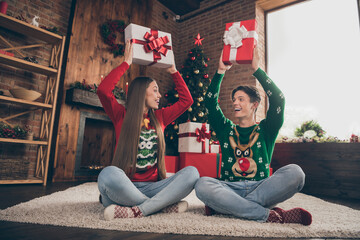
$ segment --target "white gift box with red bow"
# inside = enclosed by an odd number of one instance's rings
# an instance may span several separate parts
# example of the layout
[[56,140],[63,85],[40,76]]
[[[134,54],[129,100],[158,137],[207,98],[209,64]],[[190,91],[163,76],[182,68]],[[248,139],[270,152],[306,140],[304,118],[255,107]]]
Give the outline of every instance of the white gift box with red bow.
[[209,129],[209,124],[193,122],[185,122],[187,123],[179,124],[179,138],[178,151],[181,152],[204,153],[209,153],[209,142],[210,136]]
[[153,66],[161,68],[166,68],[171,67],[174,63],[174,56],[172,46],[171,34],[164,32],[152,29],[146,27],[131,23],[125,29],[125,42],[129,39],[133,42],[133,63],[141,65],[146,65]]

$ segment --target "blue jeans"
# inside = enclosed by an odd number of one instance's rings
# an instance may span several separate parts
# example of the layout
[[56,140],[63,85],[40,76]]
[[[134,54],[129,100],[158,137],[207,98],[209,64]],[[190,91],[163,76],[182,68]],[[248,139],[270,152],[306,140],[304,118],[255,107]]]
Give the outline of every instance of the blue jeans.
[[206,205],[218,212],[224,214],[231,214],[237,217],[261,222],[265,222],[268,218],[270,209],[277,204],[290,198],[302,189],[305,183],[305,174],[299,166],[294,164],[290,164],[279,169],[271,176],[265,179],[258,181],[249,181],[227,182],[208,177],[203,177],[198,180],[195,187],[197,197]]
[[195,183],[199,178],[198,170],[194,167],[190,166],[182,169],[172,176],[166,179],[155,182],[132,182],[121,168],[113,166],[108,166],[101,171],[98,177],[98,186],[102,199],[103,206],[106,207],[112,204],[131,207],[138,206],[144,216],[149,215],[179,201],[188,195],[194,188]]

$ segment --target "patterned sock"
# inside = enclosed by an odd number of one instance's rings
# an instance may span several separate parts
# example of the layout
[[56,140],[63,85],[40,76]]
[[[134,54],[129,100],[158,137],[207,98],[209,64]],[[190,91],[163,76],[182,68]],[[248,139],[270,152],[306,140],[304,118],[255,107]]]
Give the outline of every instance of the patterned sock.
[[143,217],[143,215],[139,208],[137,206],[131,207],[124,207],[117,205],[112,204],[112,205],[109,206],[105,208],[104,212],[104,216],[105,220],[112,220],[116,218],[138,218]]
[[273,210],[270,210],[268,218],[266,222],[279,223],[283,223],[283,219],[281,215],[277,212]]
[[180,201],[176,203],[168,206],[161,210],[161,212],[166,213],[180,213],[185,212],[188,208],[188,202],[184,201]]
[[282,216],[283,220],[283,223],[297,223],[308,226],[309,225],[312,223],[312,215],[307,211],[301,208],[295,208],[288,210],[287,211],[277,207],[273,209],[275,211]]
[[210,216],[216,214],[216,211],[208,206],[206,204],[205,206],[205,214],[206,216]]

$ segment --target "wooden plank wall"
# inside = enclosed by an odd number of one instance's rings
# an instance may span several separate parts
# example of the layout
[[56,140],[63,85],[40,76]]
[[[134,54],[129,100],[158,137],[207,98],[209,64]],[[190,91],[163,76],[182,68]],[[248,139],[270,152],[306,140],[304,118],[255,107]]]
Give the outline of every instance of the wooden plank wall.
[[[99,84],[101,80],[101,75],[106,76],[109,72],[123,61],[123,57],[118,57],[114,59],[113,55],[107,50],[107,45],[102,42],[100,31],[100,26],[107,20],[124,20],[126,24],[133,23],[146,26],[150,26],[151,22],[151,13],[153,4],[152,0],[109,0],[105,1],[101,0],[77,0],[68,57],[65,77],[63,99],[59,99],[61,105],[56,152],[54,162],[53,181],[70,181],[75,180],[74,175],[74,171],[78,131],[80,116],[80,111],[86,111],[104,114],[104,112],[86,108],[75,107],[65,104],[65,92],[72,82],[85,80],[88,84]],[[130,69],[119,82],[118,86],[124,89],[125,83],[139,75],[144,75],[146,69],[137,65],[132,65]],[[118,39],[123,41],[124,36],[119,34]]]
[[305,185],[302,192],[317,196],[328,196],[353,199],[360,199],[360,143],[277,143],[274,150],[271,165],[275,172],[280,167],[293,163],[297,164],[302,168],[306,175]]

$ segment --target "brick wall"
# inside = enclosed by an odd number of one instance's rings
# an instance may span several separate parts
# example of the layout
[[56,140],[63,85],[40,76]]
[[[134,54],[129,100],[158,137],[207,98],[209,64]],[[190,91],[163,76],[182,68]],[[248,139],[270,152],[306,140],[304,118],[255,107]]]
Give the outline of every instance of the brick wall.
[[[61,35],[66,35],[68,26],[68,21],[71,5],[71,0],[56,0],[52,1],[30,0],[7,0],[8,6],[7,15],[15,17],[22,16],[30,24],[32,19],[36,15],[40,17],[39,22],[39,26],[45,26],[50,28],[57,27]],[[0,174],[0,178],[4,179],[21,178],[25,178],[34,174],[37,150],[37,146],[31,145],[18,144],[0,143],[0,169],[3,169]],[[12,68],[0,63],[0,90],[8,94],[7,90],[16,87],[22,87],[44,93],[46,86],[46,78],[44,75],[36,74],[16,68]],[[9,120],[10,124],[22,126],[29,125],[34,133],[34,137],[38,137],[40,128],[41,118],[41,111],[37,111]],[[51,46],[29,49],[24,49],[20,51],[24,56],[31,57],[36,56],[36,59],[41,65],[48,66]],[[33,39],[4,29],[0,29],[0,34],[12,44],[16,46],[23,44],[39,43]],[[4,117],[28,110],[28,108],[18,104],[6,104],[0,101],[0,117]],[[9,47],[2,42],[0,42],[1,48]],[[22,58],[23,57],[14,51],[16,57]],[[39,100],[43,102],[43,95]]]

